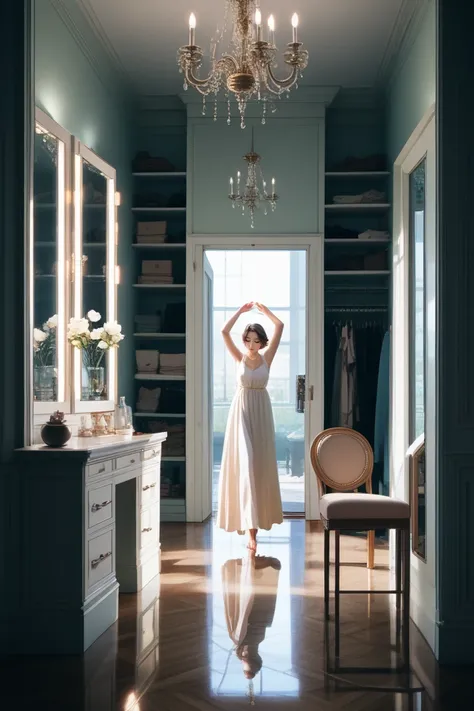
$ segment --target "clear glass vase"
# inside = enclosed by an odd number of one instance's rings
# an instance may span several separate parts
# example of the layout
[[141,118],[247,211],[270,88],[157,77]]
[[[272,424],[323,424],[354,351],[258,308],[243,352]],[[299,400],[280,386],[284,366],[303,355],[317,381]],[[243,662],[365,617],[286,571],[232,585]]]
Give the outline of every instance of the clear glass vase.
[[34,367],[34,399],[39,402],[55,402],[57,398],[56,373],[56,369],[54,365],[38,365]]
[[86,368],[87,374],[87,399],[96,401],[105,399],[106,395],[105,380],[105,367],[93,367],[89,366]]

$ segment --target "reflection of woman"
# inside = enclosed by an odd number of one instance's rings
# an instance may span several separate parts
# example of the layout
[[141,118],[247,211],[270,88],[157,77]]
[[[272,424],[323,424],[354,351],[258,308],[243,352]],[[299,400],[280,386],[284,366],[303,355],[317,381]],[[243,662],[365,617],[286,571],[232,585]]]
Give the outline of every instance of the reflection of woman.
[[236,656],[242,661],[244,674],[247,679],[253,679],[262,667],[262,660],[259,654],[259,644],[265,639],[266,629],[272,625],[276,604],[280,562],[274,558],[259,556],[250,553],[247,558],[226,561],[222,569],[222,574],[226,620],[229,635],[235,646]]
[[[219,486],[219,500],[217,525],[227,531],[249,532],[249,549],[256,550],[257,544],[256,536],[259,528],[270,530],[273,524],[282,522],[282,508],[277,465],[273,416],[270,398],[266,389],[271,365],[279,346],[283,330],[283,324],[266,306],[252,302],[241,307],[224,326],[222,333],[226,347],[238,364],[238,387],[230,408],[224,443]],[[262,326],[257,323],[248,324],[245,328],[242,337],[245,352],[236,346],[230,335],[232,328],[240,316],[255,307],[274,323],[274,331],[270,341]]]

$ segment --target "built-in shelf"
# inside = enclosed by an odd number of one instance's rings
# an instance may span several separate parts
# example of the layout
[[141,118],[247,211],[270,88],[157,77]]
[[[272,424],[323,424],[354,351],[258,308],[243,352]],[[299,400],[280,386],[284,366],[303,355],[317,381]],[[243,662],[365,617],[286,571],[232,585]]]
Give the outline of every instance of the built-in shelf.
[[373,211],[385,211],[391,207],[391,203],[364,203],[346,204],[348,203],[340,204],[331,204],[325,204],[325,208],[327,211],[340,212]]
[[83,245],[82,243],[83,248],[106,248],[106,243],[98,242],[83,242]]
[[132,247],[139,249],[182,249],[187,247],[186,243],[166,243],[144,244],[140,244],[134,243]]
[[368,240],[345,238],[326,238],[324,241],[326,245],[345,245],[358,246],[381,245],[390,245],[392,240],[386,239],[368,239]]
[[179,177],[185,177],[187,172],[183,171],[155,172],[149,172],[143,171],[141,172],[133,172],[132,175],[136,177],[152,177],[157,178],[164,177],[162,178]]
[[134,417],[141,418],[151,418],[158,419],[162,418],[167,419],[185,419],[187,415],[180,413],[164,413],[142,412],[134,412]]
[[136,288],[147,289],[185,289],[186,284],[134,284],[133,286]]
[[35,274],[35,279],[51,279],[56,278],[56,275],[54,274],[37,274],[36,276]]
[[148,374],[142,373],[138,373],[134,375],[136,380],[161,381],[182,381],[186,380],[186,376],[182,375],[173,375],[153,374],[155,373]]
[[185,504],[185,499],[181,498],[176,498],[172,497],[168,496],[170,497],[161,497],[160,503],[161,505],[166,504],[178,504],[184,506]]
[[183,456],[172,456],[166,457],[168,456],[162,456],[161,461],[164,462],[185,462],[187,457]]
[[387,177],[390,175],[390,171],[328,171],[325,173],[326,177],[341,177],[345,178],[356,177],[369,177],[367,178]]
[[163,339],[181,339],[186,337],[186,333],[161,333],[157,332],[153,333],[141,332],[134,333],[134,337],[140,338]]
[[133,212],[154,213],[186,213],[186,207],[133,207],[132,210]]
[[83,274],[83,278],[88,279],[92,279],[101,280],[105,281],[106,277],[103,275],[89,275],[85,274],[84,276]]
[[327,276],[381,276],[390,275],[391,272],[388,270],[328,270],[323,273]]

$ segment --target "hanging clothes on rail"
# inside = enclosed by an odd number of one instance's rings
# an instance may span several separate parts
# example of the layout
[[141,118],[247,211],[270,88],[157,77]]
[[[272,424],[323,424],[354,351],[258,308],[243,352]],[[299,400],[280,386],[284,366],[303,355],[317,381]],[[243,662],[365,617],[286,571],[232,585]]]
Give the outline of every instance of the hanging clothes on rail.
[[343,426],[353,428],[358,418],[357,399],[357,370],[354,334],[353,329],[346,324],[341,330],[338,347],[335,360],[332,405],[332,416],[333,426]]
[[390,334],[388,330],[384,337],[380,357],[380,362],[378,374],[377,393],[375,424],[374,449],[374,461],[378,470],[380,470],[380,480],[379,493],[389,495],[390,470],[389,469],[389,391],[390,385],[389,381],[390,375]]
[[[379,364],[385,329],[386,309],[375,309],[373,315],[365,322],[356,308],[352,312],[359,319],[359,323],[349,320],[339,319],[332,321],[326,317],[324,350],[325,366],[325,427],[344,426],[352,427],[365,436],[371,445],[374,446],[375,415],[376,411]],[[380,469],[374,475],[377,490],[384,474]],[[341,309],[350,313],[351,309]]]

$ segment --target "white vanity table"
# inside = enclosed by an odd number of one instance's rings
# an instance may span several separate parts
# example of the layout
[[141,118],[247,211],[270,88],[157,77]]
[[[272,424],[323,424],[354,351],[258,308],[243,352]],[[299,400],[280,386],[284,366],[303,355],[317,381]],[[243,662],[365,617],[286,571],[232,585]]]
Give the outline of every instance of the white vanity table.
[[118,593],[142,591],[160,571],[159,514],[159,493],[161,449],[166,433],[130,437],[74,438],[61,450],[38,445],[22,448],[17,454],[21,484],[22,515],[21,528],[23,534],[21,564],[24,595],[22,609],[28,634],[21,644],[25,647],[19,652],[35,654],[82,653],[118,618]]

